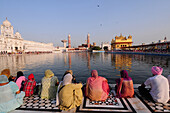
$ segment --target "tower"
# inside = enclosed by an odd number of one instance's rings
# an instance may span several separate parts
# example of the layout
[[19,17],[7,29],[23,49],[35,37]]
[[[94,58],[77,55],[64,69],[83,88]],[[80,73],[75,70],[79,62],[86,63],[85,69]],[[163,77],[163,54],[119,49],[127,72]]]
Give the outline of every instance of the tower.
[[68,48],[71,48],[71,38],[69,33],[68,38]]
[[87,47],[90,48],[90,34],[88,32],[87,39]]
[[63,47],[66,48],[66,44],[67,40],[61,40],[62,43],[63,41]]

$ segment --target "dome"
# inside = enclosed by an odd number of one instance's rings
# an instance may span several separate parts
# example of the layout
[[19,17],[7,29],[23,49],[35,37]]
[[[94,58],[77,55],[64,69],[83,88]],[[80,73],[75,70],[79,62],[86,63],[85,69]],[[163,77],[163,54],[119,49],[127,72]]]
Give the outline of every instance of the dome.
[[16,32],[15,35],[15,37],[21,39],[21,34],[18,32]]
[[16,32],[15,35],[20,36],[20,33],[18,32]]
[[3,25],[7,27],[11,26],[11,24],[7,19],[6,17],[6,19],[3,23]]
[[131,34],[130,36],[129,34],[128,38],[132,38]]

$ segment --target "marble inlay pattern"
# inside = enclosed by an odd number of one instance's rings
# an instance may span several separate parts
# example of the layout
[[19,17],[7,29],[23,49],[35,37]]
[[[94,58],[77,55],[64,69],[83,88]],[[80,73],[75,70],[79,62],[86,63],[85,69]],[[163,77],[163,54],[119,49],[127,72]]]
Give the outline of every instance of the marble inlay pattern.
[[60,109],[56,106],[56,102],[55,99],[51,99],[49,100],[45,99],[41,99],[38,95],[34,95],[30,97],[25,97],[23,101],[24,101],[23,105],[18,108],[20,110],[30,110],[45,111],[56,111],[60,112],[62,110],[58,110]]
[[170,112],[170,101],[167,103],[166,104],[158,103],[148,100],[144,97],[142,97],[137,89],[135,91],[136,96],[141,100],[150,111],[154,113],[155,112]]

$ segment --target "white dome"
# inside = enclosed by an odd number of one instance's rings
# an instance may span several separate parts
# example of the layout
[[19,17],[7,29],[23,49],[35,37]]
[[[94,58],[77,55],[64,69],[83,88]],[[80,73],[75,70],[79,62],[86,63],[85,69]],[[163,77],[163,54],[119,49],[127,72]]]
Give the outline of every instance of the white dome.
[[7,19],[6,17],[6,19],[3,23],[3,25],[7,27],[11,26],[11,24]]
[[21,36],[22,35],[18,32],[16,32],[15,35],[16,38],[22,39]]
[[18,32],[16,32],[15,35],[20,36],[20,33]]

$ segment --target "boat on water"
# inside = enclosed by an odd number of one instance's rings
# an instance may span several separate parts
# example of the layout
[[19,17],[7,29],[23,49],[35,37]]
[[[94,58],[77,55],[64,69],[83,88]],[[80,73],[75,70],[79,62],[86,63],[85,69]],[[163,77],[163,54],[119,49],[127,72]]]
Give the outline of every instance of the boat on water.
[[106,52],[103,50],[92,50],[92,52]]

